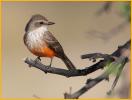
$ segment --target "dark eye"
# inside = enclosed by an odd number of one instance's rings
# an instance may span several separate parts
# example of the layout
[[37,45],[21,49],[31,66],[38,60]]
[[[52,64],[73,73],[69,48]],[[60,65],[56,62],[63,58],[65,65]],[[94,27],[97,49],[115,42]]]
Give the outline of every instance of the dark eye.
[[39,22],[40,24],[44,24],[44,22]]

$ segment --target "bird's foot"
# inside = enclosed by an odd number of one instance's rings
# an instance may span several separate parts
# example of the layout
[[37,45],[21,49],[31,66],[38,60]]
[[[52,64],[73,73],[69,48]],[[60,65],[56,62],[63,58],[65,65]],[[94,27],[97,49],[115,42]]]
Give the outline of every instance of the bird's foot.
[[36,63],[37,63],[41,61],[41,59],[42,58],[38,57],[34,60],[35,62]]
[[53,59],[52,57],[50,63],[48,66],[49,67],[51,67]]
[[36,58],[40,61],[41,61],[41,58],[39,57]]

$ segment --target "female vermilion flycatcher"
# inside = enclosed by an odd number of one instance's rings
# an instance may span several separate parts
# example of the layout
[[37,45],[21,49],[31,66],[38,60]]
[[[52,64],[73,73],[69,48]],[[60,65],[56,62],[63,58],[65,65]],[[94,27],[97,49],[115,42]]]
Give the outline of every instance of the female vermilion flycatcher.
[[27,47],[31,52],[32,53],[38,57],[36,58],[40,60],[40,57],[50,57],[51,59],[50,65],[51,67],[53,57],[57,57],[61,59],[65,64],[69,70],[72,70],[77,69],[75,67],[65,54],[63,49],[59,42],[58,41],[52,34],[52,33],[48,31],[48,26],[51,25],[56,24],[53,22],[48,21],[45,17],[39,14],[35,14],[37,15],[33,15],[27,24],[25,28],[24,41],[24,42]]

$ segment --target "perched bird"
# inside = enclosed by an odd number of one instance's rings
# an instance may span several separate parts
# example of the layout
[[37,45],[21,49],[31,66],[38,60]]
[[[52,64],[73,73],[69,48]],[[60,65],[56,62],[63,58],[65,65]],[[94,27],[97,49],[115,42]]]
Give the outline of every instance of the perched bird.
[[27,24],[25,28],[24,40],[24,44],[26,45],[30,52],[37,56],[36,60],[41,60],[40,57],[47,57],[51,58],[51,61],[49,66],[51,66],[53,57],[57,57],[61,59],[65,64],[69,70],[74,70],[76,69],[74,65],[72,63],[68,58],[64,52],[63,48],[62,47],[58,41],[53,35],[49,30],[48,32],[48,26],[55,24],[54,22],[50,22],[48,19],[43,16],[39,14],[35,14],[37,15],[33,15]]

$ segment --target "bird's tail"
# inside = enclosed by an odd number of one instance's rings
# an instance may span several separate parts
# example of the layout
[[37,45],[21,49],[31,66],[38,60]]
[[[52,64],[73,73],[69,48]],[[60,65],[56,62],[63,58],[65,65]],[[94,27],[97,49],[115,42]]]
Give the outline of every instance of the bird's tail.
[[70,61],[66,55],[65,54],[63,58],[62,59],[62,60],[65,64],[69,70],[75,70],[76,69],[72,62]]

